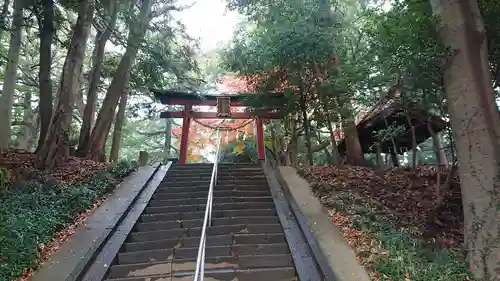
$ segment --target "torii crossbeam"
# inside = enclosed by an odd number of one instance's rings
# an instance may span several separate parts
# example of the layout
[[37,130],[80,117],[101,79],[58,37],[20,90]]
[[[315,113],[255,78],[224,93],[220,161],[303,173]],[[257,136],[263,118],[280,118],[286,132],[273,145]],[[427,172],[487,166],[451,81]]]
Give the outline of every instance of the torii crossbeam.
[[[268,119],[281,119],[282,115],[279,110],[268,108],[260,109],[257,111],[245,104],[245,100],[250,96],[254,97],[259,94],[217,95],[202,95],[176,91],[152,90],[155,96],[163,105],[179,105],[184,107],[182,111],[165,111],[160,114],[160,118],[183,118],[179,160],[179,164],[185,164],[187,157],[189,129],[190,128],[191,118],[198,119],[218,119],[222,118],[229,119],[256,119],[256,133],[258,160],[265,160],[264,135],[263,120]],[[192,111],[193,106],[217,106],[217,112],[199,111]],[[268,99],[276,99],[283,100],[284,96],[280,93],[268,93],[265,98]],[[231,112],[230,107],[246,107],[247,110],[243,112]]]

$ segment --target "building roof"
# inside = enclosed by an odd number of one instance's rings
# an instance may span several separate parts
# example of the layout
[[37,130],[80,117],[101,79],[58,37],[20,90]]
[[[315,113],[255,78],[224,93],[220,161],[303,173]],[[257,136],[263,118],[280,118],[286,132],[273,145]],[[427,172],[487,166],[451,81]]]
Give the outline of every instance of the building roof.
[[[387,124],[391,125],[394,123],[405,128],[404,133],[394,138],[400,154],[406,150],[411,150],[412,146],[412,139],[411,128],[405,115],[408,110],[394,99],[398,96],[398,86],[396,85],[389,89],[388,93],[376,104],[362,116],[357,120],[356,125],[363,152],[366,153],[374,152],[374,145],[377,141],[375,134],[376,132],[387,128]],[[427,140],[431,135],[428,128],[429,123],[436,133],[442,131],[447,125],[447,123],[442,117],[430,115],[423,110],[410,110],[411,123],[415,129],[417,145]],[[383,153],[389,153],[391,144],[391,140],[381,143]],[[342,155],[345,151],[345,141],[341,140],[338,145],[339,151]]]

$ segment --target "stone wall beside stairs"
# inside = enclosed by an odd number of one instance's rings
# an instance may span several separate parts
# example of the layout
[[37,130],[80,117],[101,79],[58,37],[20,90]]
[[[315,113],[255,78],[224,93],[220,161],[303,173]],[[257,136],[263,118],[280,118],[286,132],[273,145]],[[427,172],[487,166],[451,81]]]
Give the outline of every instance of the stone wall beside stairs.
[[314,234],[318,245],[330,266],[336,278],[336,281],[370,281],[369,276],[364,268],[357,262],[355,254],[353,250],[342,236],[337,226],[333,224],[328,215],[327,211],[313,192],[307,181],[299,176],[295,168],[282,166],[279,169],[281,176],[280,182],[285,183],[302,214],[306,219],[308,225]]

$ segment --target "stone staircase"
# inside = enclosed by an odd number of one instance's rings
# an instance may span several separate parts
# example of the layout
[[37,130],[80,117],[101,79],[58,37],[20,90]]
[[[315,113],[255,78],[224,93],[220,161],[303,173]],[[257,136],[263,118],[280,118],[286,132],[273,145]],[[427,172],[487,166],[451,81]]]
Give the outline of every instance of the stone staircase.
[[[208,230],[205,266],[205,280],[274,281],[286,281],[297,280],[294,264],[265,176],[260,166],[247,164],[220,164],[218,181],[214,194],[214,202],[212,216],[212,225]],[[184,281],[193,280],[212,168],[212,164],[192,164],[188,165],[173,165],[134,227],[108,271],[106,280],[135,281]]]

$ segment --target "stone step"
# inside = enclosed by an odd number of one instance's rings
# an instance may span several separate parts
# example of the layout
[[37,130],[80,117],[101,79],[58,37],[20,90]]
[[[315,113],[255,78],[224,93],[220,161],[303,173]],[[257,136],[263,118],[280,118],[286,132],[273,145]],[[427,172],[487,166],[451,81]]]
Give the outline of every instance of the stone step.
[[[220,270],[206,271],[205,274],[206,281],[250,281],[264,280],[265,281],[290,281],[294,280],[296,273],[294,267],[283,267],[279,268],[262,268],[246,270]],[[162,280],[169,281],[192,281],[194,278],[194,273],[182,272],[167,276],[163,275],[155,275],[144,277],[131,277],[111,279],[107,279],[107,281],[158,281]]]
[[[252,172],[261,171],[262,173],[262,168],[258,166],[254,166],[244,167],[242,166],[238,167],[222,166],[218,166],[217,168],[219,173],[242,172]],[[212,165],[207,165],[209,166],[189,167],[183,167],[181,166],[173,167],[172,172],[178,172],[176,171],[185,172],[201,172],[208,173],[213,171],[214,166]]]
[[[262,268],[289,267],[293,266],[293,261],[290,254],[282,255],[230,256],[205,257],[205,272],[215,269],[224,269],[243,270],[255,268]],[[185,272],[194,271],[196,267],[196,259],[174,259],[166,261],[141,263],[122,265],[115,265],[110,268],[109,274],[109,278],[121,278],[129,276],[147,276],[170,275],[176,272]]]
[[[141,259],[141,261],[135,261],[138,262],[146,262],[151,260],[156,261],[160,261],[165,259],[164,256],[169,256],[174,254],[175,249],[183,247],[188,248],[195,248],[199,246],[200,241],[200,237],[184,237],[183,238],[169,239],[144,241],[140,242],[131,242],[125,243],[122,247],[122,251],[118,256],[120,264],[129,263],[135,259]],[[230,247],[233,243],[233,235],[215,235],[213,236],[207,236],[207,247],[212,247],[219,246]]]
[[[191,181],[181,182],[166,182],[158,186],[158,188],[171,188],[194,187],[204,187],[208,189],[210,185],[210,181],[203,181],[195,182]],[[266,186],[268,185],[267,181],[255,180],[249,180],[248,182],[244,181],[239,182],[227,181],[219,181],[214,187],[227,186],[245,187],[248,186]]]
[[[142,241],[133,241],[123,244],[119,257],[123,254],[132,254],[144,251],[161,250],[172,250],[172,255],[174,248],[185,247],[198,247],[200,242],[200,237],[182,237],[170,239],[166,239],[163,237],[153,237],[157,239],[150,239]],[[246,243],[239,243],[244,245],[255,244],[276,244],[287,243],[284,234],[280,233],[271,233],[269,234],[241,234],[207,235],[207,247],[214,246],[222,246],[229,247],[232,245],[237,245],[233,243],[238,235],[242,237],[237,239]],[[120,261],[120,263],[124,263],[126,261]]]
[[[197,205],[204,204],[208,201],[206,197],[201,197],[199,198],[194,198],[172,199],[164,200],[158,199],[154,199],[150,201],[149,206],[154,207],[178,206],[181,205]],[[263,197],[221,197],[213,198],[213,204],[228,203],[253,202],[273,202],[273,198],[270,196],[265,196]]]
[[[211,174],[193,174],[189,175],[181,174],[173,174],[171,175],[167,175],[162,181],[162,183],[169,182],[174,182],[197,181],[209,181],[211,178]],[[218,174],[217,179],[219,181],[247,180],[262,180],[267,178],[260,172],[258,173],[241,173],[233,174],[235,173],[227,174]]]
[[[191,228],[202,227],[204,219],[195,219],[193,220],[171,220],[167,221],[147,222],[140,222],[135,225],[135,231],[151,231],[172,229],[185,228]],[[254,216],[254,217],[216,218],[212,218],[212,227],[218,226],[241,225],[247,225],[252,224],[256,225],[261,224],[280,224],[279,217],[275,216]]]
[[[258,165],[224,165],[218,164],[218,172],[224,173],[235,172],[247,172],[262,171],[262,168]],[[181,172],[203,172],[207,173],[213,171],[213,164],[207,164],[209,165],[189,166],[185,166],[181,165],[173,166],[171,171],[174,172],[180,171]]]
[[[274,207],[274,202],[239,202],[237,203],[217,203],[212,205],[212,210],[227,210],[244,209],[248,210],[253,209],[269,209]],[[198,204],[196,205],[186,205],[170,206],[158,207],[148,206],[144,211],[145,214],[160,213],[183,212],[192,212],[205,211],[206,207],[206,204]]]
[[[154,214],[143,214],[140,218],[139,222],[152,222],[161,221],[178,220],[182,220],[203,219],[204,217],[205,211],[200,211],[196,212],[192,212],[188,213],[184,212],[160,213]],[[268,209],[242,210],[212,210],[212,218],[235,218],[249,216],[277,216],[276,212],[274,208]]]
[[[211,167],[210,169],[193,169],[189,170],[177,169],[169,170],[166,177],[172,176],[177,177],[188,175],[208,177],[211,177],[213,171]],[[218,176],[229,176],[231,177],[237,175],[263,175],[262,169],[242,170],[234,170],[220,169],[216,172]]]
[[[221,167],[260,167],[260,165],[256,163],[238,163],[224,162],[220,162],[217,164]],[[214,163],[210,162],[211,163],[191,163],[183,164],[175,163],[175,167],[189,167],[208,166],[213,166]]]
[[[268,280],[277,281],[292,281],[296,280],[296,270],[292,267],[285,267],[281,268],[259,268],[247,270],[221,271],[211,271],[205,273],[206,281],[229,281],[227,280],[244,281]],[[193,273],[189,274],[175,274],[170,281],[192,281],[194,278],[194,274]]]
[[[194,238],[186,238],[191,241],[184,242],[187,246],[181,246],[178,240],[165,240],[153,241],[145,246],[150,246],[150,248],[139,247],[139,243],[129,243],[124,250],[144,249],[142,250],[121,252],[118,256],[119,264],[142,263],[156,261],[164,261],[175,258],[178,259],[187,259],[196,258],[198,253],[198,244],[193,242]],[[287,243],[264,244],[230,245],[216,246],[217,243],[227,242],[232,237],[222,236],[212,236],[207,238],[207,246],[205,252],[207,257],[220,256],[260,255],[282,254],[286,254],[290,253]],[[171,246],[171,248],[164,248]]]
[[[173,187],[202,187],[206,186],[207,188],[210,184],[210,179],[194,181],[187,179],[182,181],[165,181],[160,184],[158,188]],[[253,186],[258,185],[267,185],[268,183],[266,179],[237,179],[233,180],[218,180],[216,186],[242,186],[249,185]]]
[[[262,172],[262,168],[260,167],[238,167],[234,168],[228,167],[218,167],[218,171],[217,172],[221,174],[240,173],[251,173]],[[204,166],[206,167],[190,168],[175,167],[168,172],[191,173],[198,173],[209,174],[214,171],[213,170],[213,166]]]
[[[208,192],[210,185],[209,184],[205,185],[200,185],[196,186],[186,185],[175,185],[167,187],[161,186],[156,190],[156,194],[162,194],[166,193],[169,194],[174,193],[197,192]],[[214,188],[214,192],[219,191],[270,191],[269,187],[268,187],[267,183],[262,183],[260,184],[254,184],[236,185],[232,184],[228,185],[218,185]]]
[[[255,190],[257,191],[251,190],[214,190],[214,198],[223,197],[261,197],[270,196],[270,190]],[[154,194],[152,198],[154,199],[167,200],[172,199],[191,198],[195,198],[206,197],[208,192],[206,191],[199,191],[191,192],[187,191],[181,192],[168,191],[166,192],[158,192]]]
[[[218,172],[217,177],[220,180],[241,179],[239,178],[248,179],[258,179],[265,178],[265,175],[260,171],[242,171],[240,172]],[[188,179],[197,179],[195,180],[204,179],[210,179],[212,174],[211,170],[209,173],[205,172],[196,172],[191,174],[183,173],[173,173],[165,175],[164,181],[172,180],[173,181],[180,181]],[[189,177],[186,176],[189,175]]]
[[[133,232],[128,236],[128,241],[133,242],[144,242],[165,239],[180,239],[184,237],[196,237],[201,236],[202,228],[200,227],[195,227],[191,228],[165,229],[160,230],[144,231]],[[281,224],[257,224],[251,225],[237,224],[239,225],[234,225],[212,226],[207,229],[207,235],[250,234],[260,234],[265,235],[269,234],[284,233]]]

